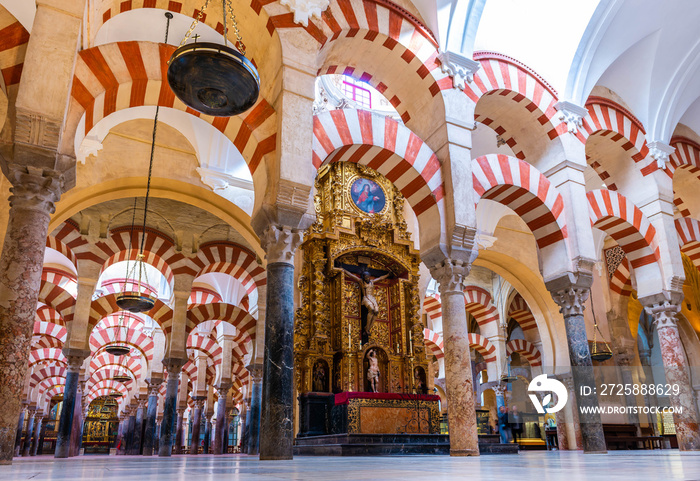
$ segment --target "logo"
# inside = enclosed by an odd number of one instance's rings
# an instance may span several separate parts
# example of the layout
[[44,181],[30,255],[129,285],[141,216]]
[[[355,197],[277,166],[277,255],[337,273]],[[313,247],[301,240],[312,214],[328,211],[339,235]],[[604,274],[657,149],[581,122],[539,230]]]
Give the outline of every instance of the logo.
[[557,396],[557,402],[555,406],[545,410],[545,407],[552,401],[552,397],[551,393],[544,396],[541,403],[536,394],[528,394],[539,415],[540,414],[559,412],[566,405],[568,398],[568,391],[565,385],[561,382],[555,379],[548,379],[546,374],[541,374],[533,379],[529,384],[528,391],[541,392],[554,392]]

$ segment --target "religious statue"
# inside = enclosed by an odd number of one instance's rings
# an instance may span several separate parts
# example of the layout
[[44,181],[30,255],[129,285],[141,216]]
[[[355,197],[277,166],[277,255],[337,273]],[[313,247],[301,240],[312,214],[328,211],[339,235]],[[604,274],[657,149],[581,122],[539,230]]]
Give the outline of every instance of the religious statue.
[[321,362],[317,362],[314,367],[313,376],[313,390],[317,392],[321,392],[326,391],[326,371],[324,366]]
[[369,367],[367,373],[367,378],[370,383],[372,392],[378,392],[377,385],[380,375],[378,360],[375,350],[371,349],[368,354]]
[[427,392],[427,388],[424,383],[422,379],[422,374],[419,368],[415,368],[414,373],[414,383],[415,389],[418,394],[426,394]]
[[380,282],[390,276],[390,272],[378,278],[372,278],[368,271],[364,271],[361,278],[349,272],[341,267],[340,269],[352,280],[358,282],[361,288],[362,296],[362,303],[367,309],[367,318],[365,328],[365,332],[369,337],[372,326],[379,313],[379,307],[375,297],[374,286],[375,282]]

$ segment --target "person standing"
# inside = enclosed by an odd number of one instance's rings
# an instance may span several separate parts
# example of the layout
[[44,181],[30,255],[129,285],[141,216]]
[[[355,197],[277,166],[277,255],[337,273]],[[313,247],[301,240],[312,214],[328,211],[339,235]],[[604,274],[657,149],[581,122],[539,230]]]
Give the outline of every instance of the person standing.
[[517,406],[512,406],[510,416],[510,421],[513,439],[516,444],[521,440],[522,436],[523,426],[522,421],[522,417],[519,412]]
[[501,406],[499,409],[498,418],[498,422],[500,437],[501,444],[509,443],[511,439],[509,422],[508,421],[508,414],[507,410],[505,406]]

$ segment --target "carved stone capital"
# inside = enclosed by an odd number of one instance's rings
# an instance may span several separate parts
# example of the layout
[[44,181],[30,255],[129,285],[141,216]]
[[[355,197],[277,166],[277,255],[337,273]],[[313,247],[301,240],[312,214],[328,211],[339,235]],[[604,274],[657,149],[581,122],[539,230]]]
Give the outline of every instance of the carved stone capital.
[[148,387],[148,396],[158,396],[160,387],[164,380],[163,378],[151,378],[146,380]]
[[[64,356],[66,357],[67,363],[67,372],[79,373],[83,363],[86,358],[90,355],[90,351],[88,350],[73,349],[65,348],[63,351]],[[78,387],[80,388],[80,384]]]
[[293,263],[295,251],[300,246],[303,241],[303,232],[299,230],[290,228],[285,226],[271,225],[266,228],[261,238],[261,244],[267,255],[267,260],[268,264],[280,262],[292,264]]
[[313,16],[320,19],[322,14],[329,6],[329,0],[280,0],[280,4],[288,7],[290,11],[294,14],[294,22],[303,26],[308,27],[309,18]]
[[430,269],[432,277],[439,283],[440,294],[445,295],[449,293],[463,293],[463,281],[469,274],[472,265],[459,260],[445,259],[443,262]]
[[225,398],[227,395],[232,386],[232,382],[220,382],[218,387],[217,385],[215,388],[217,392],[218,398]]
[[193,400],[193,405],[195,409],[202,409],[206,401],[206,398],[202,397],[194,397]]
[[168,374],[168,376],[175,376],[179,377],[182,367],[187,361],[187,359],[175,358],[164,358],[162,363]]
[[645,306],[645,311],[652,316],[654,325],[658,331],[665,328],[672,328],[677,329],[677,324],[678,320],[676,316],[680,311],[681,307],[680,303],[676,303],[669,301],[665,301],[648,306]]
[[263,375],[263,364],[251,364],[245,367],[249,371],[251,379],[253,383],[258,383],[262,381]]
[[466,83],[472,83],[474,74],[479,70],[480,66],[479,62],[456,53],[448,51],[438,53],[438,60],[440,61],[442,73],[446,74],[453,79],[453,88],[463,90],[466,88]]
[[507,391],[507,385],[503,384],[497,384],[492,388],[496,396],[504,396],[506,391]]
[[583,119],[588,113],[587,109],[568,101],[559,101],[554,106],[558,113],[558,118],[566,123],[568,132],[576,135],[583,124]]
[[583,315],[585,308],[585,303],[589,296],[591,290],[587,287],[569,286],[569,287],[556,291],[552,292],[553,300],[560,306],[560,313],[562,313],[565,318],[568,317],[578,315]]
[[53,214],[55,210],[55,204],[60,198],[64,184],[62,176],[57,170],[47,170],[30,166],[24,166],[16,164],[10,164],[8,177],[13,186],[10,190],[12,194],[9,199],[11,207],[15,208],[36,210],[48,214]]
[[620,352],[615,355],[615,359],[617,364],[620,366],[631,366],[634,359],[634,357],[633,353],[629,352]]
[[653,141],[647,143],[651,157],[655,159],[659,168],[663,170],[665,168],[670,156],[676,149],[665,143],[660,141]]

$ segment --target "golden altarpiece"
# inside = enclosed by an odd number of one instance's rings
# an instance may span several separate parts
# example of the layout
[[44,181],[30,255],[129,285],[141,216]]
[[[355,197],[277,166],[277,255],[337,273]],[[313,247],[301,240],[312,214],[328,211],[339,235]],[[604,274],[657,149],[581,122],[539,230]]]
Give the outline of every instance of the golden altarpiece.
[[[420,260],[404,218],[404,197],[390,181],[371,168],[347,162],[324,165],[319,171],[316,182],[315,206],[317,221],[311,226],[301,247],[303,267],[298,283],[302,300],[296,313],[294,339],[296,388],[298,393],[319,392],[367,392],[372,390],[368,375],[370,351],[374,351],[379,367],[378,393],[426,393],[427,364],[422,326],[419,314],[418,273]],[[374,279],[374,295],[378,309],[369,334],[365,332],[369,310],[363,303],[363,290],[357,280],[365,274]]]

